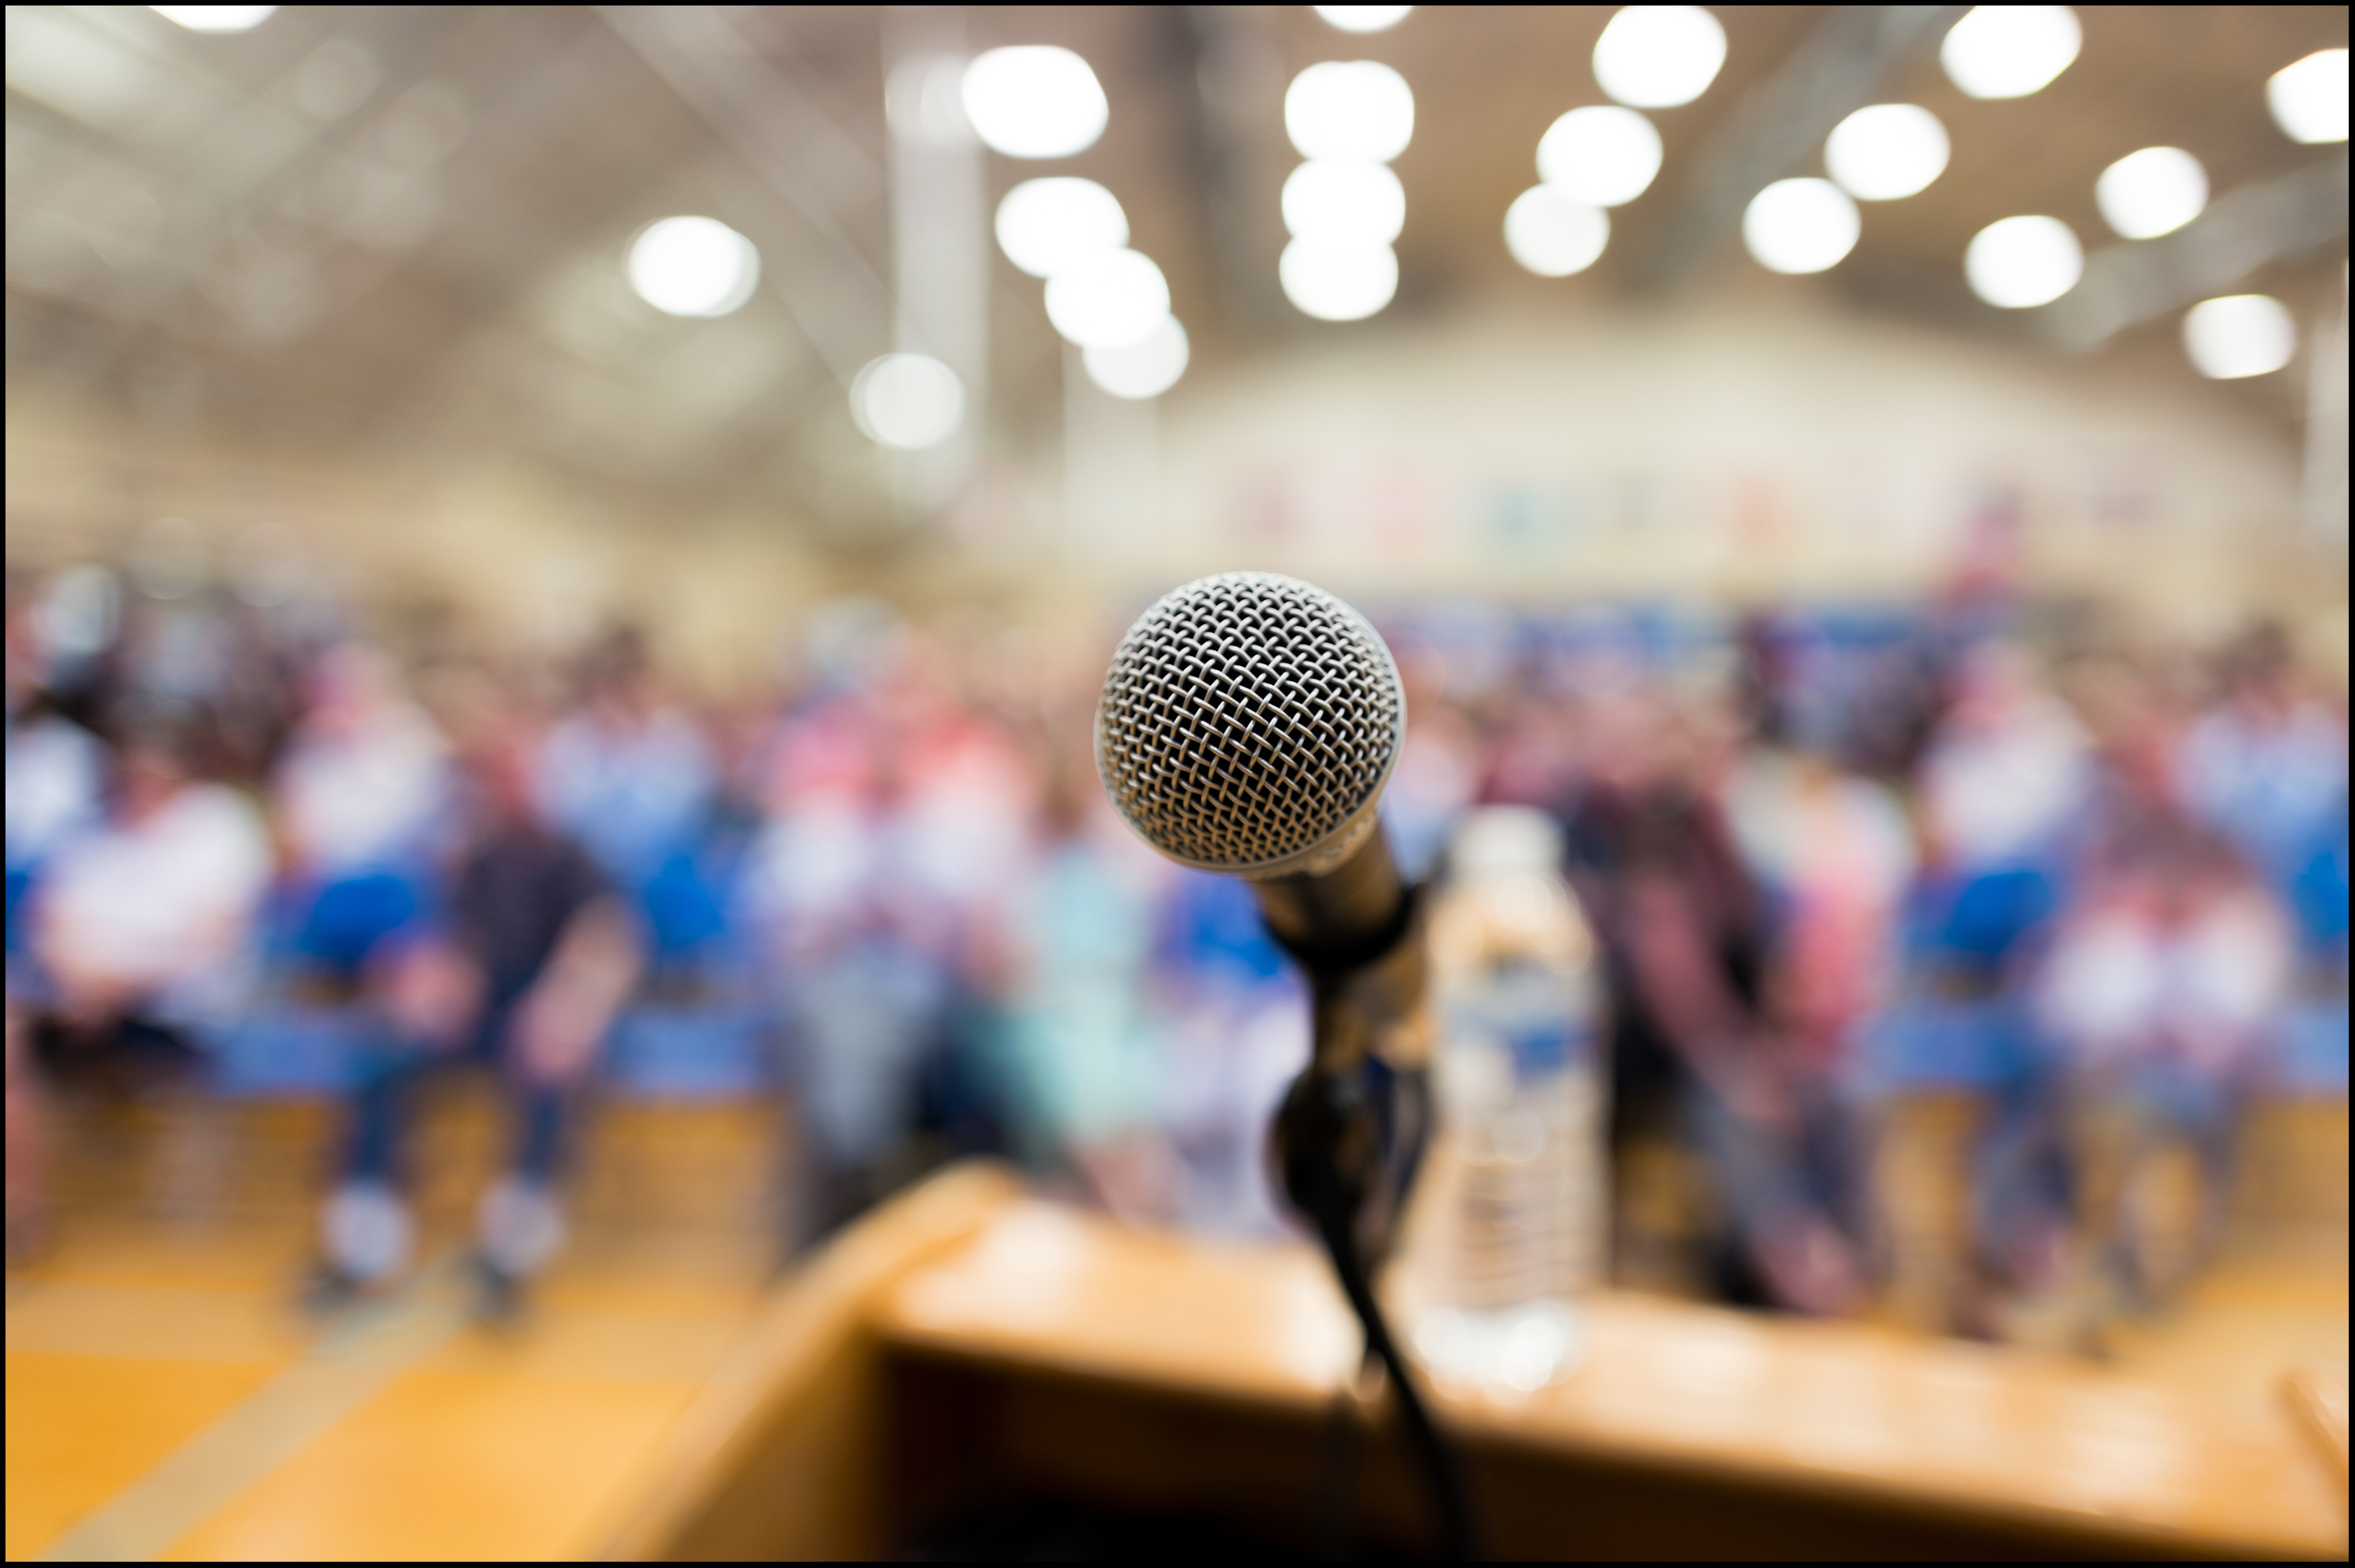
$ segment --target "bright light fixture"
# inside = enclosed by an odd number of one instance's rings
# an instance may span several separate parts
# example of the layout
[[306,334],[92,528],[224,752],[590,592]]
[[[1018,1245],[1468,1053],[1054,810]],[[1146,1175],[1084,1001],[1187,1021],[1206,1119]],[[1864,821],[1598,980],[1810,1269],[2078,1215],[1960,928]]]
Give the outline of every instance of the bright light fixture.
[[850,396],[853,417],[862,432],[879,444],[900,450],[922,450],[937,446],[955,432],[964,414],[965,395],[958,376],[943,362],[921,354],[899,353],[880,356],[865,366],[853,380]]
[[2349,133],[2348,101],[2348,51],[2342,48],[2318,51],[2276,72],[2267,83],[2267,102],[2277,123],[2292,139],[2304,143],[2318,144],[2347,141]]
[[2206,376],[2218,379],[2243,378],[2269,373],[2286,366],[2295,355],[2296,333],[2291,314],[2279,301],[2261,293],[2213,298],[2193,306],[2184,318],[2184,344],[2195,366]]
[[1342,245],[1296,238],[1284,249],[1279,262],[1280,281],[1288,299],[1303,313],[1317,319],[1336,322],[1359,320],[1378,313],[1394,298],[1399,276],[1395,253],[1388,245]]
[[649,303],[672,315],[713,317],[730,314],[749,300],[760,278],[759,252],[749,239],[717,220],[703,217],[673,217],[651,224],[634,240],[627,256],[627,274],[635,291]]
[[1593,52],[1593,68],[1598,83],[1614,101],[1638,108],[1669,108],[1689,103],[1704,93],[1718,73],[1727,54],[1723,27],[1709,10],[1692,5],[1625,6],[1604,26]]
[[2061,297],[2075,285],[2083,270],[2083,253],[2076,236],[2062,221],[2046,216],[2020,216],[2002,219],[1983,228],[1970,242],[1965,257],[1966,276],[1972,289],[1983,301],[2001,308],[2013,309],[2042,305]]
[[1830,181],[1813,178],[1786,178],[1769,185],[1750,202],[1742,223],[1744,243],[1755,260],[1770,270],[1784,274],[1807,274],[1826,270],[1849,255],[1861,232],[1859,212],[1851,197]]
[[281,7],[274,5],[153,5],[148,8],[186,29],[207,33],[233,33],[250,30],[267,19]]
[[1657,175],[1664,154],[1659,134],[1646,117],[1633,110],[1614,106],[1591,106],[1569,111],[1556,120],[1540,140],[1536,156],[1540,177],[1576,204],[1607,207],[1623,204],[1642,194]]
[[2082,45],[2082,28],[2071,7],[2049,5],[1979,5],[1969,11],[1950,28],[1941,47],[1941,60],[1951,80],[1967,95],[1983,100],[2013,99],[2032,94],[2051,82],[2075,59]]
[[1357,34],[1368,34],[1385,30],[1401,21],[1415,8],[1412,5],[1318,5],[1312,7],[1323,20],[1341,30]]
[[1893,103],[1870,106],[1852,112],[1832,131],[1826,146],[1826,164],[1830,175],[1849,195],[1860,200],[1893,200],[1915,195],[1935,180],[1948,164],[1951,144],[1942,124],[1931,111],[1915,104]]
[[1296,167],[1283,186],[1282,209],[1286,229],[1295,237],[1344,244],[1389,244],[1400,236],[1405,214],[1405,198],[1400,179],[1386,164],[1330,159],[1313,159]]
[[2110,227],[2124,238],[2137,239],[2152,238],[2176,230],[2198,217],[2207,203],[2209,188],[2204,170],[2195,156],[2177,147],[2146,147],[2114,163],[2096,179],[2096,204]]
[[1098,141],[1108,121],[1108,102],[1094,73],[1082,56],[1056,46],[1021,46],[990,49],[974,59],[964,71],[961,94],[967,119],[985,144],[1006,156],[1031,159],[1064,157],[1084,150]]
[[1084,348],[1123,348],[1146,339],[1169,313],[1170,296],[1163,272],[1150,259],[1130,249],[1114,249],[1083,256],[1048,279],[1044,302],[1050,322],[1064,338]]
[[1508,209],[1503,228],[1508,250],[1523,267],[1540,277],[1565,277],[1585,270],[1600,258],[1608,241],[1610,226],[1607,213],[1603,208],[1576,203],[1552,186],[1542,184],[1524,192]]
[[1158,397],[1180,379],[1189,361],[1189,342],[1183,328],[1174,316],[1165,316],[1159,325],[1142,341],[1125,347],[1113,349],[1087,348],[1082,355],[1087,376],[1104,391],[1124,399],[1139,400]]
[[1033,179],[1015,185],[999,203],[995,224],[996,238],[1008,259],[1022,271],[1043,279],[1089,254],[1124,248],[1131,231],[1118,199],[1103,186],[1088,179],[1064,176]]
[[1386,163],[1399,155],[1411,142],[1414,122],[1412,90],[1395,69],[1375,61],[1323,62],[1305,69],[1291,83],[1284,100],[1285,127],[1292,142],[1305,158]]

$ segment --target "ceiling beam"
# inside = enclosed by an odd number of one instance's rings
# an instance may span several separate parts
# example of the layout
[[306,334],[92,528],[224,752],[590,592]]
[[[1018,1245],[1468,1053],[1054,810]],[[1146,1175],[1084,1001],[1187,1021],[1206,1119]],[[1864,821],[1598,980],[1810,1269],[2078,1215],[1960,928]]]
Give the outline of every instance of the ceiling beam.
[[1682,203],[1637,270],[1637,291],[1656,296],[1672,294],[1736,234],[1750,201],[1765,186],[1800,168],[1835,127],[1852,111],[1876,101],[1885,80],[1921,49],[1938,40],[1967,7],[1957,5],[1833,6],[1774,73],[1739,101],[1700,153],[1694,173],[1685,183]]
[[2349,159],[2344,151],[2297,172],[2240,187],[2213,202],[2198,218],[2169,235],[2107,247],[2089,257],[2082,281],[2066,294],[2037,311],[2038,326],[2058,345],[2076,352],[2094,348],[2120,331],[2230,290],[2259,267],[2338,240],[2347,233]]
[[1212,265],[1222,323],[1231,338],[1261,341],[1295,331],[1305,319],[1286,304],[1279,286],[1276,261],[1287,239],[1280,217],[1280,191],[1295,157],[1283,139],[1281,109],[1288,78],[1264,6],[1193,5],[1166,10],[1171,57],[1188,69],[1193,134],[1179,151],[1187,164],[1187,183],[1198,201],[1196,215]]
[[598,6],[598,15],[780,199],[779,223],[758,238],[765,253],[762,277],[838,383],[846,389],[861,367],[891,346],[891,293],[882,275],[843,223],[835,193],[849,189],[881,190],[885,175],[873,158],[773,64],[756,52],[714,6]]

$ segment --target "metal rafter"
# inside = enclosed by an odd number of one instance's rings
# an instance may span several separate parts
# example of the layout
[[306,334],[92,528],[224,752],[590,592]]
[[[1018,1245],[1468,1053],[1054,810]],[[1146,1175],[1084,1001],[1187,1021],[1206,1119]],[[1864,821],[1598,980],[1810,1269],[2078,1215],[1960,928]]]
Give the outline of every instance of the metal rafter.
[[2219,198],[2191,223],[2164,237],[2111,246],[2090,256],[2079,284],[2038,313],[2039,324],[2056,344],[2079,352],[2095,347],[2117,333],[2226,291],[2264,265],[2315,249],[2344,236],[2348,226],[2349,155],[2343,151],[2307,169],[2241,187]]
[[[846,389],[859,368],[890,344],[890,293],[881,274],[843,223],[828,185],[858,183],[879,191],[884,175],[871,157],[779,69],[758,54],[715,8],[705,6],[601,6],[598,15],[780,198],[783,207],[774,233],[762,236],[773,260],[763,277],[835,377]],[[821,164],[832,169],[831,181],[820,174]]]
[[1703,151],[1678,209],[1638,271],[1639,290],[1658,296],[1673,292],[1737,232],[1750,200],[1767,185],[1802,165],[1843,118],[1875,101],[1882,84],[1920,49],[1936,41],[1967,7],[1957,5],[1837,6],[1781,66],[1738,105]]

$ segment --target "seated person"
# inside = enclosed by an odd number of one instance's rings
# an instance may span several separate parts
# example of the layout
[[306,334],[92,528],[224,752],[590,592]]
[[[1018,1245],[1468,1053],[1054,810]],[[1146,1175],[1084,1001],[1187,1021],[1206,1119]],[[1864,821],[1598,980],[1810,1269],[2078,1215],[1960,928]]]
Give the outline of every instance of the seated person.
[[2073,1159],[2077,1234],[2065,1293],[2083,1336],[2097,1339],[2105,1318],[2121,1308],[2176,1295],[2219,1234],[2240,1117],[2262,1065],[2262,1049],[2286,997],[2295,953],[2292,927],[2266,890],[2220,840],[2179,823],[2113,847],[2094,866],[2062,923],[2039,979],[2038,1011],[2064,1054],[2065,1118]]
[[325,1255],[314,1285],[314,1305],[332,1306],[397,1276],[409,1261],[414,1228],[401,1193],[403,1150],[417,1082],[438,1065],[471,1061],[492,1066],[506,1090],[517,1128],[508,1172],[481,1200],[475,1268],[485,1316],[499,1320],[517,1310],[521,1285],[560,1248],[565,1228],[556,1192],[570,1112],[613,1021],[636,981],[641,948],[635,920],[586,853],[535,809],[524,748],[506,739],[484,747],[466,762],[470,832],[448,874],[442,918],[383,942],[369,962],[366,991],[379,1028],[360,1063],[337,1183],[324,1213]]
[[338,980],[353,979],[372,947],[421,913],[436,827],[445,820],[449,785],[445,742],[423,712],[401,694],[389,662],[374,649],[350,642],[327,651],[310,674],[310,704],[273,774],[272,785],[291,894],[297,907],[295,947],[310,968]]
[[44,1079],[99,1077],[119,1083],[184,1073],[198,1060],[188,1032],[219,1012],[230,997],[272,859],[259,813],[237,791],[195,776],[193,736],[186,726],[150,714],[127,725],[102,820],[56,849],[30,901],[32,969],[10,993],[7,1097],[11,1247],[37,1234],[44,1214],[40,1152],[46,1134]]

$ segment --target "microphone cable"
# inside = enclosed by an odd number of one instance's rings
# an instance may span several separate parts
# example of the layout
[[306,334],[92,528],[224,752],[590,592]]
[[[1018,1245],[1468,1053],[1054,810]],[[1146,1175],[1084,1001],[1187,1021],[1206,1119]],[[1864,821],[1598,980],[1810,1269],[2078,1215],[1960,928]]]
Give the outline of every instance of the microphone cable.
[[1362,1263],[1354,1233],[1355,1205],[1348,1201],[1343,1181],[1337,1180],[1312,1183],[1312,1192],[1300,1193],[1323,1242],[1345,1295],[1360,1323],[1368,1350],[1385,1368],[1412,1447],[1422,1464],[1440,1519],[1446,1562],[1476,1562],[1480,1558],[1457,1457],[1432,1420],[1414,1379],[1390,1330]]

